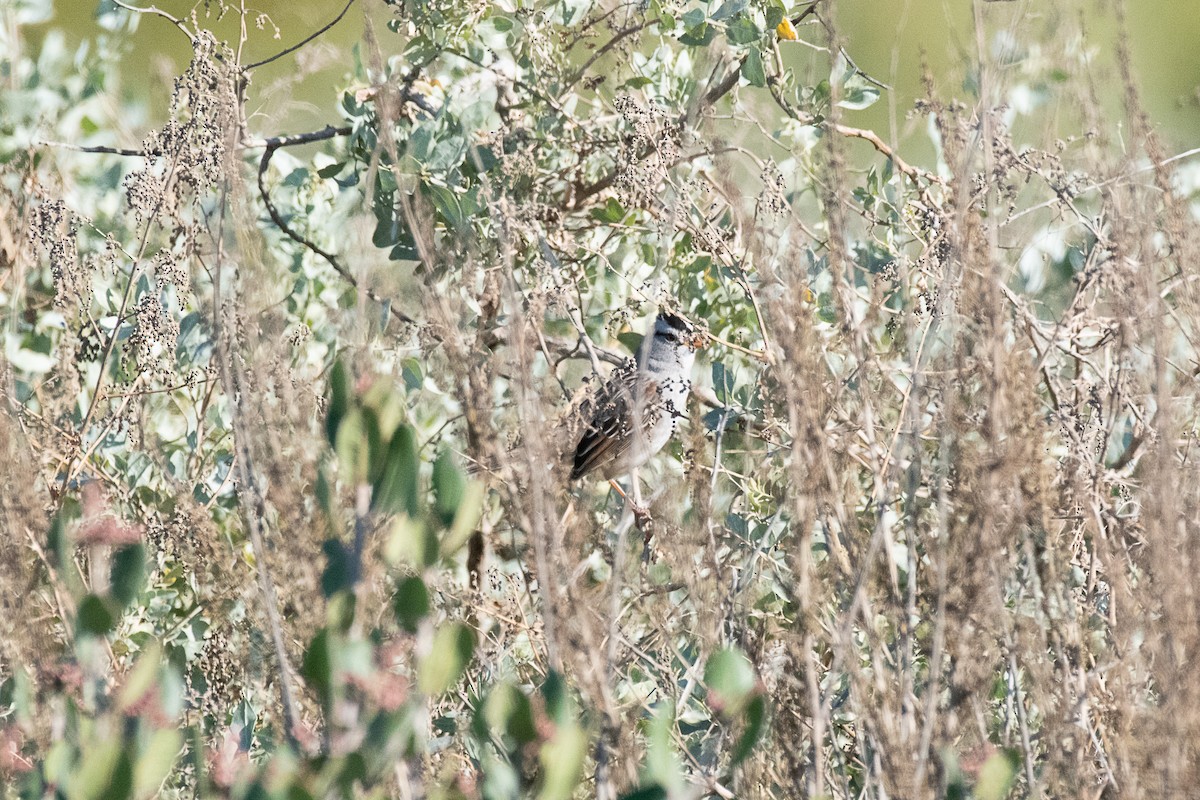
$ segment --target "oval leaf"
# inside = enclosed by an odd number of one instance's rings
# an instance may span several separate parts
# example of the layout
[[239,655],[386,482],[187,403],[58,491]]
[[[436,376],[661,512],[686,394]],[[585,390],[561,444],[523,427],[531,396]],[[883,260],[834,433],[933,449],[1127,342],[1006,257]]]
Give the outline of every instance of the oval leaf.
[[400,425],[392,434],[382,469],[374,488],[372,503],[375,510],[384,513],[397,513],[402,511],[415,518],[419,512],[418,502],[419,465],[413,431],[408,426]]
[[428,695],[439,695],[455,684],[465,669],[471,657],[474,646],[474,635],[470,628],[460,623],[452,622],[441,626],[436,633],[430,652],[423,660],[419,668],[418,683],[421,690]]
[[756,677],[750,661],[741,651],[734,648],[728,648],[718,652],[711,657],[706,665],[704,679],[710,693],[710,705],[716,710],[729,716],[737,716],[756,687]]
[[400,625],[411,633],[415,633],[420,622],[428,615],[430,608],[429,595],[424,582],[420,577],[410,576],[400,582],[393,600],[393,608]]

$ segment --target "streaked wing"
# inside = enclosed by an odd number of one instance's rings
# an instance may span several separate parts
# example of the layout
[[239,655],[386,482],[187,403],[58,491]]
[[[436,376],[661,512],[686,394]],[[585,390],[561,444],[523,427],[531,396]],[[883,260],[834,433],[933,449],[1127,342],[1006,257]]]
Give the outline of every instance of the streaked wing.
[[[633,410],[637,385],[637,370],[633,369],[619,369],[588,403],[582,407],[583,418],[589,421],[576,449],[570,479],[576,479],[618,459],[629,450],[637,438],[633,433]],[[650,395],[657,394],[657,385],[648,381],[643,388],[645,395],[640,404],[643,409],[653,406]]]

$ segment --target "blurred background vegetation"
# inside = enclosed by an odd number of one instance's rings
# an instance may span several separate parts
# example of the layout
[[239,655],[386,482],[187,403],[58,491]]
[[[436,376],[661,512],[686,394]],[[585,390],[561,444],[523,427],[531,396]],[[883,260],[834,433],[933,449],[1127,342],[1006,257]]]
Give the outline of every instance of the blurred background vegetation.
[[[892,88],[885,103],[845,114],[849,123],[873,129],[888,139],[894,123],[901,143],[914,148],[908,160],[930,166],[933,156],[922,135],[903,123],[904,111],[923,95],[922,70],[927,69],[942,86],[953,86],[967,79],[975,46],[974,5],[936,0],[901,0],[884,4],[868,0],[845,0],[837,5],[837,21],[848,52],[861,69]],[[1200,54],[1194,44],[1200,39],[1200,16],[1189,0],[1146,0],[1130,10],[1127,28],[1131,56],[1146,107],[1165,140],[1180,150],[1194,141],[1200,122]],[[351,14],[310,48],[299,64],[285,62],[266,65],[255,75],[254,105],[282,129],[303,130],[324,125],[329,87],[344,78],[347,52],[362,36],[362,14]],[[134,32],[119,38],[126,75],[149,76],[153,80],[126,80],[110,88],[145,116],[144,125],[160,124],[171,81],[191,58],[190,49],[167,22],[152,18],[143,20]],[[1071,4],[1034,8],[1022,2],[998,12],[1008,20],[993,33],[1020,42],[1036,41],[1050,53],[1078,44],[1055,33],[1078,25],[1086,37],[1086,46],[1099,68],[1112,70],[1118,32],[1109,4],[1097,3],[1088,7]],[[45,21],[25,27],[26,45],[35,53],[46,35],[60,35],[70,49],[96,34],[96,10],[90,3],[49,0],[36,15]],[[260,0],[252,8],[267,15],[281,32],[282,40],[259,37],[250,58],[271,54],[273,45],[291,43],[282,33],[314,30],[327,23],[335,4]],[[801,71],[828,68],[820,54],[799,48],[789,53],[788,66]],[[1059,109],[1052,107],[1039,114],[1062,135],[1080,132],[1075,120],[1059,118]],[[234,38],[239,19],[228,14],[211,25],[219,37]],[[380,25],[388,18],[385,10],[376,9],[371,15]],[[1107,111],[1119,111],[1117,93],[1113,91]]]

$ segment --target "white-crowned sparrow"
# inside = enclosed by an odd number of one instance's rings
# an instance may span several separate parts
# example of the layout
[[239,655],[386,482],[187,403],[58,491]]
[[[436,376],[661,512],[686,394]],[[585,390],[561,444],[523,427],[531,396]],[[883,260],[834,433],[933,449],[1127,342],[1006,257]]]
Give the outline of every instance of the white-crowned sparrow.
[[684,414],[691,383],[690,376],[696,350],[705,343],[705,334],[679,315],[664,311],[657,316],[652,333],[643,343],[637,363],[616,369],[595,395],[583,405],[584,432],[575,450],[571,478],[576,479],[597,470],[607,479],[623,476],[637,469],[666,445]]

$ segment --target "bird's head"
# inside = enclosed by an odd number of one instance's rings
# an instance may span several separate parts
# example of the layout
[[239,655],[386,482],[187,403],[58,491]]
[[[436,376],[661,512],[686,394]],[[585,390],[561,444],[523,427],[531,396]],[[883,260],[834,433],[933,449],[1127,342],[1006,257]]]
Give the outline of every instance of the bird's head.
[[708,337],[704,331],[686,319],[670,311],[661,311],[655,320],[653,335],[655,342],[674,347],[686,347],[693,353],[707,344]]

